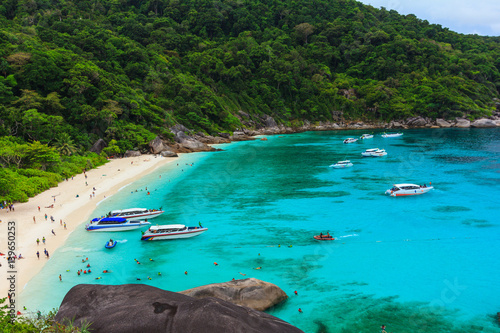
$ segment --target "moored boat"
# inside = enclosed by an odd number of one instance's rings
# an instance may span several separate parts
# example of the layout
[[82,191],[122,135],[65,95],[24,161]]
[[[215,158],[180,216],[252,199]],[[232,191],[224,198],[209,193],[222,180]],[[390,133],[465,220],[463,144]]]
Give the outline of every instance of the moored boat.
[[346,144],[349,143],[353,143],[357,141],[359,139],[352,138],[348,138],[346,139],[342,142]]
[[124,218],[130,221],[137,221],[147,219],[151,219],[156,217],[164,213],[164,211],[160,209],[133,208],[129,208],[131,209],[115,210],[109,212],[107,217],[119,217]]
[[433,189],[435,189],[431,186],[423,185],[424,186],[413,184],[394,184],[392,188],[388,190],[384,193],[393,197],[403,196],[420,195],[428,192]]
[[383,149],[379,149],[371,153],[372,158],[373,157],[377,157],[386,156],[387,154],[387,152]]
[[342,168],[352,167],[354,165],[349,161],[351,160],[346,160],[344,161],[340,161],[335,164],[330,165],[330,167],[339,169]]
[[363,157],[370,157],[374,156],[371,154],[379,150],[379,148],[371,148],[373,149],[368,149],[361,153]]
[[403,136],[403,133],[383,133],[382,136],[384,138],[391,138]]
[[87,231],[123,231],[134,230],[142,227],[151,224],[150,222],[146,221],[131,221],[123,218],[117,217],[106,217],[102,218],[96,218],[92,220],[85,227]]
[[151,241],[156,240],[165,240],[185,238],[189,238],[200,235],[209,229],[201,226],[197,227],[190,227],[180,224],[173,224],[171,225],[161,225],[151,226],[147,231],[142,234],[141,240]]
[[372,134],[364,134],[359,138],[362,140],[366,139],[370,139],[374,137]]

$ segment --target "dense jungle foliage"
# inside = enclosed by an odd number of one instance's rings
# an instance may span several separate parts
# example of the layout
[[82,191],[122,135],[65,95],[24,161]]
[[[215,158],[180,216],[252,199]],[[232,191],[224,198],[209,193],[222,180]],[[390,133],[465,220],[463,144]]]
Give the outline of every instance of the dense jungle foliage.
[[[61,156],[82,155],[99,137],[112,144],[107,153],[115,154],[130,149],[144,149],[156,135],[171,139],[170,126],[180,123],[191,129],[208,133],[230,132],[243,126],[237,114],[241,110],[253,117],[266,114],[287,125],[301,124],[302,120],[318,121],[329,120],[340,111],[345,119],[388,120],[420,115],[433,118],[474,117],[490,114],[494,108],[493,99],[499,97],[500,81],[500,38],[459,34],[411,15],[401,15],[392,10],[380,9],[351,0],[228,0],[214,1],[200,0],[3,0],[0,6],[0,137],[10,137],[10,145],[42,145],[45,149],[54,148]],[[1,158],[2,166],[16,169],[30,164],[15,165]]]

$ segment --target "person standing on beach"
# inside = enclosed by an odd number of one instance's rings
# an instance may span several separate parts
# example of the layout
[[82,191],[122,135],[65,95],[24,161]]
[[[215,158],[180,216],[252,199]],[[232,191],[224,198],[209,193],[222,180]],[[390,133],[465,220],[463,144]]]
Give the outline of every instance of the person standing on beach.
[[56,235],[53,229],[52,230],[52,234],[55,236]]
[[45,214],[45,220],[47,220],[48,216],[49,215]]
[[45,244],[45,237],[43,237],[42,240],[43,244]]
[[38,206],[38,210],[40,213],[40,206]]
[[37,242],[37,246],[38,246],[40,241],[38,237],[36,241]]
[[62,227],[63,223],[62,219],[60,219],[60,220],[60,224]]
[[35,216],[33,216],[33,220],[36,225],[36,220]]
[[62,278],[61,273],[59,276],[59,279],[62,283]]
[[39,251],[38,250],[36,253],[38,260],[40,256]]
[[64,222],[64,229],[67,229],[66,222]]

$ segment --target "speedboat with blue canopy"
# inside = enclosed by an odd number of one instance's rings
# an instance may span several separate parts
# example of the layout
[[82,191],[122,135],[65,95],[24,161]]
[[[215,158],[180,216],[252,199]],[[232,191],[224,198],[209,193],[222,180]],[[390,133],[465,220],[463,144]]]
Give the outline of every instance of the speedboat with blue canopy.
[[88,223],[85,227],[87,231],[124,231],[133,230],[152,224],[146,220],[147,221],[133,221],[118,217],[104,217],[102,218],[95,218]]

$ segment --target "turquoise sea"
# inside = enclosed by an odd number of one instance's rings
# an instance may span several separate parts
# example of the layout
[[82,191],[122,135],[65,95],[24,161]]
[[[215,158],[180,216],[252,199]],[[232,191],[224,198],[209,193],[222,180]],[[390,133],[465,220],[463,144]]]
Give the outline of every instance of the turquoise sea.
[[[140,241],[141,231],[113,233],[87,233],[83,226],[71,234],[66,244],[55,253],[39,275],[27,284],[21,296],[21,305],[46,311],[59,306],[66,292],[78,283],[118,284],[127,283],[143,283],[172,291],[178,291],[206,284],[252,277],[275,283],[289,295],[289,300],[267,312],[309,332],[379,332],[383,323],[389,332],[500,332],[496,314],[500,309],[500,289],[498,285],[500,273],[500,129],[438,129],[434,130],[405,130],[402,138],[382,138],[377,130],[375,138],[351,144],[342,144],[346,137],[358,137],[366,131],[310,132],[290,135],[268,136],[268,141],[258,140],[221,145],[222,152],[188,154],[125,188],[101,203],[93,214],[99,216],[113,209],[140,207],[157,208],[162,206],[167,212],[153,221],[159,224],[179,223],[196,226],[200,220],[210,230],[193,239],[156,242]],[[431,182],[436,189],[422,196],[393,198],[383,194],[392,184],[405,182],[420,184]],[[389,156],[378,158],[362,158],[360,153],[367,148],[385,148]],[[328,165],[349,158],[355,166],[348,169],[332,169]],[[333,242],[318,242],[312,237],[321,232],[333,234],[338,239]],[[76,271],[86,266],[80,261],[88,256],[92,271],[90,275],[77,276]],[[103,245],[111,237],[120,241],[114,249],[106,250]],[[113,273],[102,274],[105,268]]]

